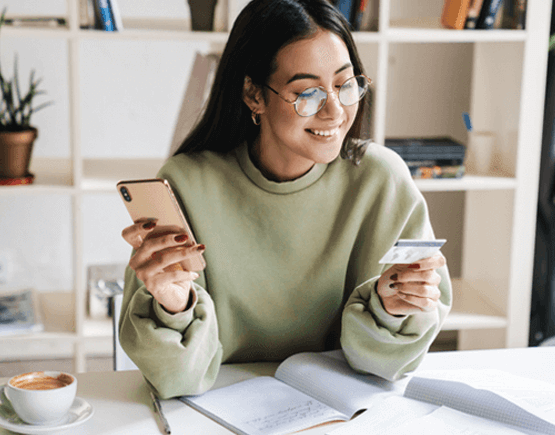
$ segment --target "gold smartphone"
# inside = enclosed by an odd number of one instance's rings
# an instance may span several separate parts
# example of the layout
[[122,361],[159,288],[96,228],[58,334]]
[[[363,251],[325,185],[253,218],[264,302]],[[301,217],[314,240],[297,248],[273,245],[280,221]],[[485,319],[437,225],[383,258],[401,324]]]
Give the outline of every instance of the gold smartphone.
[[[116,184],[118,191],[134,223],[142,219],[156,219],[156,226],[147,237],[154,237],[176,233],[186,233],[191,244],[196,244],[196,241],[167,179],[143,179],[120,181]],[[188,271],[201,271],[207,266],[201,253],[180,262],[181,267]]]

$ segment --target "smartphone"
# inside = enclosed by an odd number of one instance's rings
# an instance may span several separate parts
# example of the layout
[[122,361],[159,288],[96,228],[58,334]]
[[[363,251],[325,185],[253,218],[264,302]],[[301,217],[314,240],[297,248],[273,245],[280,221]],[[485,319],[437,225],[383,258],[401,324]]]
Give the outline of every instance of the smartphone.
[[[191,244],[197,244],[195,239],[168,181],[163,179],[142,179],[122,181],[117,182],[117,189],[134,223],[142,219],[157,219],[155,228],[148,234],[148,238],[157,237],[168,234],[179,233],[186,233]],[[201,271],[207,266],[201,252],[194,256],[182,261],[180,264],[183,269],[189,271]]]

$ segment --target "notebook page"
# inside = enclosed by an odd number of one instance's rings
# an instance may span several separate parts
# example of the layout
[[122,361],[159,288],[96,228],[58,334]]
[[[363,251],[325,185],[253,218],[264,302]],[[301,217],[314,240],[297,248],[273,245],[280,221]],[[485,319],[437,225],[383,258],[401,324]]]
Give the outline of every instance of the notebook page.
[[384,435],[386,431],[413,421],[418,418],[422,417],[431,413],[439,407],[430,404],[398,396],[392,396],[382,401],[360,415],[346,423],[338,426],[325,435],[350,435],[377,434]]
[[248,435],[271,435],[286,434],[317,425],[324,422],[348,419],[345,415],[271,377],[258,377],[218,389],[212,390],[200,396],[181,397],[180,399],[194,408],[206,414],[221,424],[241,434]]
[[[405,393],[406,397],[452,408],[469,414],[523,428],[533,431],[548,434],[555,434],[555,425],[541,418],[510,400],[489,390],[474,388],[467,383],[461,381],[436,379],[414,376],[408,384]],[[461,375],[454,372],[451,374],[455,377]]]
[[405,423],[396,427],[384,430],[380,435],[423,435],[438,434],[461,435],[520,435],[523,433],[508,427],[500,423],[466,414],[446,407],[441,407],[432,413]]
[[368,408],[379,402],[384,398],[394,394],[401,395],[403,390],[400,384],[393,383],[376,376],[359,374],[350,367],[342,354],[327,355],[326,353],[315,353],[307,352],[294,355],[283,362],[276,371],[275,378],[282,381],[351,417],[359,410]]
[[463,382],[475,388],[491,391],[516,404],[525,410],[555,425],[555,385],[547,382],[515,375],[501,370],[487,369],[489,370],[479,370],[467,369],[465,370],[449,370],[427,371],[419,372],[417,377],[428,377],[436,379],[450,380]]

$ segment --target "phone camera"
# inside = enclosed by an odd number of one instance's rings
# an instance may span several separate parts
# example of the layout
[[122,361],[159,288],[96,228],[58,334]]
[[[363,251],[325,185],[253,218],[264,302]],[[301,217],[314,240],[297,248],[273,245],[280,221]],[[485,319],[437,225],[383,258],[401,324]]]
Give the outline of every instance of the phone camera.
[[129,192],[126,187],[122,187],[121,186],[120,191],[123,197],[127,202],[131,202],[132,200],[131,196],[130,196]]

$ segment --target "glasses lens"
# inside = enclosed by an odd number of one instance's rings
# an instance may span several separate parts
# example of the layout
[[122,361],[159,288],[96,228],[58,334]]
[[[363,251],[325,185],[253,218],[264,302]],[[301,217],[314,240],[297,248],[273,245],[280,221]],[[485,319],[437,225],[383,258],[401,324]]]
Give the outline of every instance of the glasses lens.
[[309,88],[302,92],[297,98],[295,104],[295,108],[297,113],[301,116],[307,117],[315,114],[325,105],[327,98],[327,93],[323,90],[319,88],[315,87],[313,88]]
[[345,106],[349,106],[355,104],[363,98],[366,93],[368,89],[368,83],[367,79],[363,76],[356,76],[347,80],[341,87],[338,94],[340,102]]

